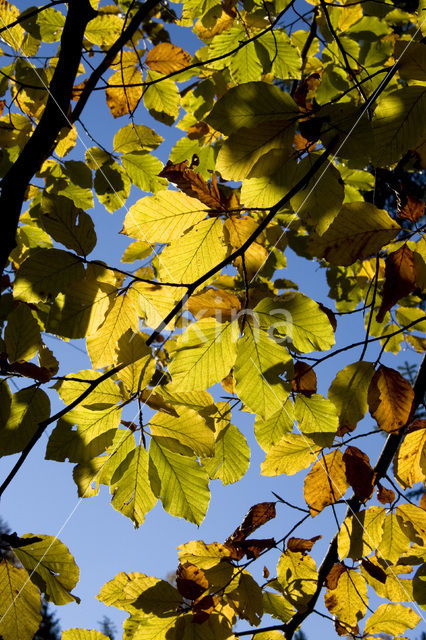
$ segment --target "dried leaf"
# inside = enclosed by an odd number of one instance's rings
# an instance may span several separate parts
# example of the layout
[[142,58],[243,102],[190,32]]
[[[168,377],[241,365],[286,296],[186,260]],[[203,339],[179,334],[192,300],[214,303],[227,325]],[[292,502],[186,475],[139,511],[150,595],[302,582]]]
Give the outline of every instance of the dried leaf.
[[8,367],[9,371],[31,378],[38,381],[42,383],[46,383],[51,379],[52,375],[48,368],[44,367],[40,367],[33,363],[29,362],[15,362]]
[[336,619],[334,622],[334,625],[336,632],[339,636],[352,637],[356,637],[359,633],[359,629],[358,625],[352,626],[346,623],[340,621]]
[[206,595],[197,600],[193,603],[192,610],[194,614],[193,619],[193,623],[201,624],[207,620],[215,607],[219,601],[218,596]]
[[211,209],[222,211],[227,209],[227,202],[220,192],[217,183],[216,177],[213,175],[211,183],[207,183],[201,175],[188,166],[188,161],[186,160],[180,163],[174,165],[170,160],[159,174],[160,177],[163,177],[177,185],[180,190],[191,197],[197,198],[201,202]]
[[395,492],[391,489],[386,488],[384,487],[379,483],[378,482],[377,498],[380,503],[383,504],[393,503],[396,497]]
[[416,275],[414,265],[414,254],[405,243],[401,248],[396,251],[389,254],[386,259],[385,278],[382,295],[382,303],[376,317],[377,322],[383,322],[385,314],[395,305],[397,301],[411,293],[416,287]]
[[294,552],[300,552],[305,553],[311,551],[312,548],[316,541],[322,538],[321,534],[308,539],[290,537],[287,542],[287,549]]
[[249,552],[252,557],[257,557],[262,550],[266,548],[270,548],[275,545],[274,539],[258,540],[250,540],[246,541],[246,538],[254,532],[258,528],[276,516],[275,502],[263,502],[252,506],[241,524],[227,539],[224,544],[233,551],[232,556],[235,559],[240,559],[244,554]]
[[209,127],[207,123],[203,122],[199,122],[190,126],[187,131],[187,136],[190,140],[199,139],[207,135],[209,131]]
[[176,586],[180,594],[185,598],[191,600],[195,600],[201,596],[208,587],[208,583],[203,570],[190,563],[185,563],[183,564],[179,564],[176,574]]
[[339,578],[346,570],[345,564],[340,563],[335,563],[328,574],[325,580],[326,587],[331,590],[336,588],[338,583]]
[[415,223],[424,215],[425,211],[425,203],[411,195],[407,195],[405,204],[398,214],[399,217],[407,219]]
[[369,458],[366,454],[356,447],[352,446],[348,446],[343,456],[343,460],[346,468],[346,478],[353,489],[357,497],[364,502],[371,497],[374,489],[374,484],[375,474],[370,464]]
[[[235,559],[237,555],[240,560],[245,554],[248,559],[254,559],[259,557],[259,556],[264,550],[273,548],[276,544],[274,537],[266,539],[251,539],[239,541],[232,543],[231,542],[234,553],[230,556]],[[225,543],[227,547],[232,548],[226,543]]]
[[296,361],[294,365],[294,376],[291,382],[292,384],[292,390],[297,393],[301,393],[306,396],[310,397],[317,392],[317,377],[315,372],[310,365],[302,361]]
[[337,449],[331,453],[327,454],[319,459],[305,478],[304,489],[304,495],[306,502],[309,506],[312,517],[316,515],[327,506],[336,502],[344,495],[349,486],[346,477],[345,467],[341,451]]
[[409,418],[414,398],[414,392],[409,382],[402,377],[400,373],[393,369],[381,365],[375,373],[370,383],[368,394],[368,402],[370,413],[376,420],[380,428],[387,432],[399,430],[402,426],[406,424]]
[[184,69],[190,64],[191,58],[190,54],[179,47],[168,42],[162,42],[149,51],[145,59],[147,66],[153,70],[165,74]]
[[362,566],[367,572],[371,576],[375,579],[384,584],[386,582],[387,574],[383,569],[372,562],[367,558],[363,558],[361,561]]

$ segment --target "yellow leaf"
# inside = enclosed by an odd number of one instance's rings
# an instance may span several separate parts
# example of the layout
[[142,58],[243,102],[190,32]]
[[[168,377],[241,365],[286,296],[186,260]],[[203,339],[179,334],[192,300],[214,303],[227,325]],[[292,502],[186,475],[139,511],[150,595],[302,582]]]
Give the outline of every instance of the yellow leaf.
[[169,371],[172,376],[173,388],[180,391],[203,390],[218,382],[228,374],[234,363],[236,356],[236,342],[238,327],[237,323],[218,323],[214,318],[207,318],[191,324],[185,332],[178,337],[177,347],[174,358],[169,367]]
[[151,349],[145,345],[148,336],[140,333],[133,333],[130,329],[117,341],[118,351],[117,359],[120,364],[129,363],[125,368],[120,371],[119,376],[130,393],[135,393],[144,389],[149,383],[155,371],[155,361],[152,355]]
[[[232,216],[226,220],[224,226],[225,234],[225,238],[231,246],[233,251],[238,250],[249,237],[258,228],[258,223],[249,216],[239,218]],[[246,271],[248,279],[251,280],[263,266],[269,255],[267,250],[261,243],[263,236],[260,234],[244,253]],[[238,257],[234,262],[241,275],[243,272],[242,258]]]
[[209,569],[215,566],[225,558],[228,558],[231,554],[230,550],[222,544],[216,542],[209,544],[207,544],[202,541],[194,541],[178,546],[179,561],[183,564],[186,562],[193,564],[202,569]]
[[267,420],[263,420],[257,415],[254,427],[256,439],[261,447],[266,451],[270,449],[281,440],[282,436],[291,432],[295,421],[294,408],[291,400],[287,399],[280,409]]
[[145,62],[150,69],[166,75],[174,71],[184,69],[191,63],[191,55],[181,48],[168,42],[161,42],[149,51],[145,59]]
[[[142,75],[140,70],[135,67],[127,67],[114,73],[108,80],[108,86],[106,90],[106,98],[107,104],[113,117],[116,118],[132,112],[136,109],[142,97]],[[141,86],[125,86],[131,84],[138,84]]]
[[360,361],[348,365],[337,374],[329,389],[328,397],[336,407],[339,415],[339,420],[340,426],[352,430],[355,426],[364,416],[367,410],[367,395],[370,382],[374,372],[374,366],[372,363]]
[[17,568],[5,559],[1,559],[0,564],[0,632],[4,640],[31,640],[40,625],[41,619],[40,610],[41,602],[40,593],[36,586],[30,581],[27,571],[23,568]]
[[376,610],[367,620],[365,626],[365,632],[374,634],[378,633],[389,634],[394,637],[397,634],[403,633],[407,629],[413,629],[421,620],[420,616],[412,609],[399,604],[382,604]]
[[207,213],[207,208],[196,199],[177,191],[161,191],[155,195],[143,198],[130,208],[125,218],[122,233],[147,242],[170,242],[180,237],[184,231],[204,219]]
[[342,625],[355,626],[360,619],[366,614],[368,600],[367,593],[367,584],[364,577],[358,571],[346,570],[340,575],[336,588],[327,590],[324,596],[325,605],[331,614],[337,617],[337,618]]
[[306,604],[317,588],[318,575],[314,559],[308,554],[286,550],[281,556],[277,566],[277,579],[284,595],[297,610],[303,610]]
[[265,460],[261,466],[261,473],[265,476],[275,476],[283,474],[291,475],[310,466],[316,460],[317,456],[321,449],[313,440],[302,434],[290,434],[283,436],[279,442],[270,448],[267,452]]
[[147,73],[145,80],[146,83],[161,79],[161,81],[145,87],[143,98],[144,104],[152,116],[159,121],[169,125],[173,124],[179,113],[180,97],[176,84],[170,79],[163,79],[162,74],[152,70]]
[[339,9],[339,16],[337,25],[339,30],[344,31],[350,27],[363,17],[362,5],[352,5],[350,0],[348,0],[348,7],[343,3],[344,8]]
[[216,218],[201,221],[164,249],[160,258],[160,278],[165,281],[180,283],[192,283],[198,278],[204,275],[226,257],[227,249],[225,245],[223,234],[223,224],[221,220]]
[[349,486],[346,476],[346,472],[342,454],[340,450],[336,450],[319,458],[305,479],[304,486],[304,497],[309,507],[312,518],[327,506],[336,502],[344,495]]
[[321,237],[313,233],[308,243],[308,248],[311,254],[319,258],[323,258],[332,264],[346,266],[353,264],[357,259],[364,259],[374,254],[383,246],[394,239],[401,228],[389,215],[385,210],[379,209],[372,204],[363,201],[344,204],[327,231]]
[[227,291],[220,289],[206,289],[204,292],[191,296],[187,303],[187,307],[192,314],[198,319],[209,317],[216,317],[218,321],[231,320],[236,318],[241,307],[239,299],[233,294]]
[[86,26],[85,37],[91,42],[97,45],[109,47],[113,44],[122,31],[124,25],[123,18],[114,14],[99,13],[96,17],[89,21],[87,28]]
[[37,352],[41,344],[41,336],[39,324],[31,312],[29,307],[23,304],[19,304],[8,316],[4,336],[5,345],[9,363],[13,363],[21,360],[30,361]]
[[413,504],[402,504],[397,507],[396,514],[403,529],[413,542],[416,542],[424,545],[426,541],[426,511],[423,509]]
[[156,413],[150,420],[150,430],[152,435],[158,438],[176,440],[189,449],[198,456],[213,456],[215,445],[214,432],[204,417],[194,410],[186,407],[179,407],[178,412],[178,416],[169,415],[163,412]]
[[119,339],[130,329],[136,332],[138,325],[138,316],[131,296],[124,294],[116,297],[107,313],[105,321],[96,333],[87,338],[87,350],[94,369],[112,365],[117,362],[118,356],[118,347]]
[[411,487],[418,482],[424,482],[426,479],[426,429],[423,427],[406,434],[400,446],[394,461],[394,473],[395,477],[404,488]]
[[379,557],[394,563],[399,559],[401,555],[407,551],[410,545],[410,539],[401,527],[400,522],[395,513],[389,513],[384,520],[383,529],[383,535],[378,548]]
[[374,375],[371,381],[368,392],[368,401],[370,413],[376,420],[380,428],[387,432],[396,431],[406,424],[409,418],[414,398],[414,392],[412,387],[409,382],[402,377],[400,373],[393,369],[381,365]]
[[[174,307],[176,303],[181,297],[182,293],[176,288],[149,284],[141,282],[135,282],[129,292],[130,297],[132,298],[139,315],[143,318],[147,326],[153,328],[157,327]],[[166,327],[171,330],[176,322],[173,318]]]
[[383,525],[386,514],[385,508],[381,507],[370,507],[346,518],[343,522],[338,535],[338,552],[339,556],[342,560],[347,557],[356,560],[368,555],[378,547],[381,541],[383,534]]

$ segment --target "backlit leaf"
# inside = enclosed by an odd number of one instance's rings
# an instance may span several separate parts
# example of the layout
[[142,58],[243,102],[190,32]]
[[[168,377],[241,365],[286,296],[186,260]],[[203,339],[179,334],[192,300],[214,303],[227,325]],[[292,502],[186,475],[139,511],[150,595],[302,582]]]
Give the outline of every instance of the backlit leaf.
[[328,396],[336,407],[339,417],[340,426],[347,429],[352,430],[356,425],[364,416],[368,407],[367,400],[367,396],[369,385],[374,373],[374,364],[361,361],[348,365],[338,373],[330,386]]
[[293,404],[290,399],[287,399],[279,410],[266,420],[262,420],[258,415],[256,418],[254,428],[256,438],[260,446],[266,451],[279,442],[283,435],[291,432],[294,424],[295,418]]
[[367,585],[364,577],[356,571],[351,570],[347,570],[339,577],[336,589],[328,589],[324,596],[325,605],[331,614],[336,616],[340,623],[344,625],[355,626],[360,619],[366,614],[368,600],[367,593]]
[[298,611],[302,611],[312,595],[315,592],[318,575],[315,562],[313,558],[307,554],[286,550],[281,556],[277,568],[277,579],[284,595],[289,601]]
[[420,616],[412,609],[399,604],[391,604],[390,603],[380,605],[371,616],[367,619],[365,627],[365,632],[370,633],[389,633],[393,635],[403,633],[408,629],[413,629],[421,620]]
[[338,552],[339,556],[342,560],[347,557],[357,560],[364,556],[370,555],[379,545],[381,541],[383,533],[383,525],[386,515],[386,510],[382,507],[370,507],[346,518],[343,522],[340,529],[338,537]]
[[201,463],[206,470],[210,479],[220,479],[224,485],[230,484],[238,481],[244,476],[248,469],[250,461],[250,449],[243,434],[238,429],[235,425],[231,424],[220,431],[215,443],[214,454],[211,458],[202,458]]
[[371,380],[368,393],[368,401],[370,413],[376,420],[380,428],[388,432],[396,431],[406,424],[410,414],[414,397],[414,392],[409,382],[402,377],[400,373],[393,369],[381,365]]
[[338,449],[333,452],[320,457],[306,477],[304,485],[304,496],[313,517],[321,511],[327,506],[336,502],[344,495],[349,486],[346,476],[342,453]]
[[[16,392],[12,397],[10,406],[7,411],[6,415],[6,419],[0,426],[0,451],[1,455],[8,455],[20,452],[29,442],[37,430],[38,424],[49,417],[50,413],[50,404],[49,399],[45,392],[38,388],[27,387]],[[5,388],[3,383],[2,388],[2,396],[5,392]]]
[[39,324],[31,312],[29,307],[23,304],[19,304],[9,315],[7,324],[4,335],[5,347],[9,362],[13,363],[20,360],[31,360],[38,350],[41,344],[41,337]]
[[185,51],[179,47],[168,42],[162,42],[149,51],[145,59],[145,62],[148,66],[151,69],[166,75],[172,72],[186,68],[189,64],[191,60],[191,56]]
[[265,460],[261,466],[261,474],[267,476],[274,476],[283,474],[290,475],[308,467],[316,460],[321,448],[312,440],[303,434],[290,434],[284,435],[279,442],[270,448],[267,452]]
[[[426,430],[423,425],[418,425],[420,428],[407,433],[402,441],[394,461],[394,473],[395,477],[404,488],[411,487],[418,482],[424,482],[426,478]],[[416,422],[414,422],[412,427],[416,426]]]
[[[165,79],[157,83],[146,87],[143,96],[144,105],[152,117],[166,124],[172,124],[175,120],[178,114],[179,110],[180,97],[175,83],[170,79]],[[151,70],[146,74],[145,83],[160,79],[163,75],[155,71]]]
[[[0,563],[0,632],[4,640],[31,640],[40,625],[41,620],[40,609],[41,603],[40,594],[37,588],[28,578],[26,569],[14,567],[7,559],[2,559]],[[18,592],[20,597],[15,597]]]

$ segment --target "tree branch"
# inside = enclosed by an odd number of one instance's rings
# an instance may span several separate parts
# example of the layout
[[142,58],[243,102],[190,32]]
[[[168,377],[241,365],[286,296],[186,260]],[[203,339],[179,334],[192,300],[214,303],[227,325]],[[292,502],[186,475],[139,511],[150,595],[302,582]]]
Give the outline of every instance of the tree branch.
[[10,253],[16,245],[16,234],[19,218],[27,187],[34,175],[38,171],[45,160],[51,153],[60,130],[68,124],[67,115],[72,93],[72,89],[80,62],[83,37],[87,24],[96,14],[88,0],[69,0],[69,7],[61,39],[60,56],[49,89],[49,96],[43,113],[37,127],[18,158],[1,181],[0,209],[3,215],[2,240],[0,254],[1,273],[4,269]]

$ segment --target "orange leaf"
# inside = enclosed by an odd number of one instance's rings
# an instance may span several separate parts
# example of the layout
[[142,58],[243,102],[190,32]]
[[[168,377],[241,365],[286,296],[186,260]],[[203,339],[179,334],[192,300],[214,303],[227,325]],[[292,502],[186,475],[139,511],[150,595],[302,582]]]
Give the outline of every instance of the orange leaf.
[[333,565],[330,571],[326,577],[325,582],[327,588],[332,590],[336,588],[338,583],[339,578],[346,570],[346,566],[341,563],[337,563]]
[[294,366],[294,376],[291,382],[292,384],[292,389],[294,392],[301,393],[306,396],[309,397],[317,392],[317,379],[316,374],[310,365],[302,361],[297,361]]
[[[142,97],[142,75],[140,70],[136,67],[128,67],[114,73],[108,80],[108,86],[106,89],[106,100],[112,116],[116,118],[132,112],[136,109]],[[138,86],[126,86],[128,85],[140,85]]]
[[351,637],[355,637],[359,635],[359,629],[358,625],[352,626],[336,619],[334,622],[335,629],[338,636]]
[[171,182],[175,183],[181,191],[188,195],[197,199],[211,209],[223,211],[227,208],[227,202],[220,192],[217,183],[216,177],[214,175],[211,183],[207,183],[201,175],[188,166],[188,161],[186,160],[180,163],[174,165],[170,160],[159,174],[160,177],[164,177]]
[[179,564],[176,574],[176,585],[179,592],[183,597],[191,600],[195,600],[200,597],[203,592],[208,588],[208,582],[203,571],[201,569],[190,563],[186,563],[184,564]]
[[209,317],[215,317],[219,322],[228,321],[235,318],[237,313],[241,308],[238,298],[233,294],[224,290],[218,289],[209,289],[199,294],[190,297],[187,303],[187,307],[192,314],[198,319]]
[[316,541],[322,538],[321,534],[309,539],[297,538],[293,537],[289,538],[287,542],[287,549],[294,552],[300,552],[305,553],[311,551],[312,548]]
[[406,202],[404,206],[398,214],[399,217],[407,219],[413,222],[417,222],[425,213],[425,203],[412,196],[407,194]]
[[327,506],[336,502],[344,495],[349,486],[346,477],[346,472],[342,454],[340,450],[336,450],[322,457],[316,462],[311,470],[305,478],[304,489],[304,495],[306,502],[309,506],[312,517],[316,515]]
[[343,460],[345,464],[346,472],[346,478],[353,489],[357,497],[364,502],[371,497],[374,489],[374,484],[375,474],[370,464],[369,457],[363,452],[356,447],[348,446],[343,456]]
[[217,596],[207,595],[199,599],[198,599],[193,603],[192,610],[194,614],[193,619],[193,623],[201,624],[206,621],[209,617],[215,606],[218,604],[219,600]]
[[395,499],[395,493],[392,489],[388,489],[384,487],[379,483],[378,485],[377,496],[378,501],[382,504],[384,504],[393,503]]
[[[259,225],[252,217],[248,216],[241,217],[233,216],[226,220],[224,225],[225,239],[231,246],[233,250],[239,249]],[[251,280],[264,264],[268,257],[268,253],[266,249],[263,245],[264,237],[261,233],[245,252],[245,262],[248,279]],[[241,275],[243,273],[242,260],[239,256],[233,263],[238,269]]]
[[414,398],[414,392],[409,382],[403,378],[401,374],[393,369],[380,365],[379,369],[375,372],[369,386],[368,395],[368,403],[370,412],[377,422],[380,428],[387,432],[399,430],[409,419]]
[[251,507],[240,526],[230,535],[224,544],[230,543],[239,542],[245,539],[258,528],[272,519],[276,516],[275,502],[262,502],[264,503],[259,503]]
[[164,74],[168,74],[185,68],[190,64],[191,60],[190,54],[177,46],[167,42],[164,42],[157,45],[148,52],[145,61],[148,67],[153,70]]
[[187,137],[192,140],[193,139],[199,139],[205,136],[209,131],[209,126],[204,122],[197,122],[189,127],[187,131]]
[[414,265],[414,254],[405,243],[401,248],[394,252],[390,253],[386,259],[385,274],[385,280],[382,295],[382,302],[376,318],[380,324],[383,320],[386,312],[394,306],[398,300],[406,296],[416,288],[416,277]]

